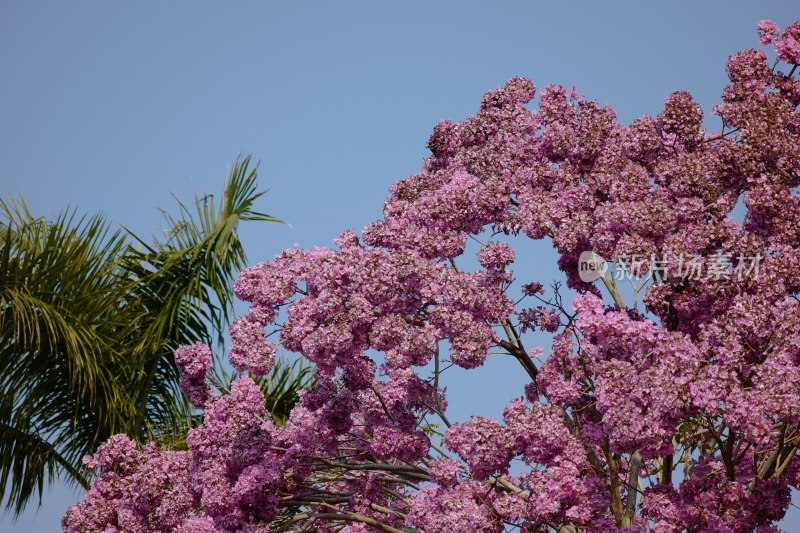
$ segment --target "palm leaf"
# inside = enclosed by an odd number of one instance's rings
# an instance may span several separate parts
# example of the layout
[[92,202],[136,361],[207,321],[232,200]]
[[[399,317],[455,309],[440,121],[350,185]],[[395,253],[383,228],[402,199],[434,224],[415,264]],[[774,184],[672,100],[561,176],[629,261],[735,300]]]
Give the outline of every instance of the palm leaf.
[[5,423],[0,422],[0,431],[3,435],[0,445],[0,485],[8,490],[7,498],[12,504],[13,512],[18,515],[34,492],[38,492],[40,505],[45,481],[52,484],[58,471],[64,471],[69,475],[69,479],[86,489],[90,488],[85,474],[76,467],[74,463],[59,453],[57,448],[34,432]]
[[[147,310],[142,339],[136,348],[146,361],[141,374],[138,395],[139,420],[144,434],[157,438],[145,422],[149,418],[154,418],[164,425],[177,424],[188,419],[191,409],[177,390],[177,371],[171,354],[178,345],[203,342],[209,345],[223,345],[225,331],[230,322],[234,300],[231,288],[237,275],[246,265],[246,255],[238,235],[239,221],[258,221],[281,222],[275,218],[253,209],[254,202],[263,195],[256,187],[257,168],[249,169],[250,157],[233,163],[218,205],[212,195],[196,196],[193,209],[178,201],[179,217],[163,213],[170,228],[164,240],[149,244],[132,234],[137,246],[130,246],[123,266],[137,286],[135,298]],[[160,413],[158,417],[149,417],[148,413]]]
[[111,434],[126,429],[125,417],[132,416],[130,395],[122,384],[125,374],[114,370],[126,367],[115,340],[123,325],[132,317],[126,305],[127,289],[115,265],[115,259],[125,247],[120,233],[110,233],[103,217],[75,218],[75,211],[67,211],[52,221],[33,217],[22,200],[7,202],[0,201],[2,250],[0,254],[0,421],[3,437],[0,441],[0,500],[6,500],[18,514],[36,490],[40,493],[45,480],[51,481],[58,472],[66,472],[73,481],[83,484],[85,480],[77,467],[82,456]]
[[80,459],[113,433],[125,432],[140,439],[159,438],[167,445],[180,447],[188,430],[200,421],[178,390],[178,374],[172,354],[177,345],[198,342],[221,345],[232,313],[234,278],[246,264],[246,256],[237,232],[240,221],[278,221],[272,217],[254,210],[254,202],[264,194],[256,189],[256,172],[248,157],[234,162],[218,203],[213,196],[196,197],[192,209],[178,201],[179,215],[164,214],[170,229],[163,240],[148,244],[129,232],[111,232],[103,216],[79,217],[69,209],[53,220],[33,217],[22,200],[0,203],[0,432],[0,497],[18,514],[33,495],[57,475],[64,474],[72,481],[84,485],[87,481],[80,469]]

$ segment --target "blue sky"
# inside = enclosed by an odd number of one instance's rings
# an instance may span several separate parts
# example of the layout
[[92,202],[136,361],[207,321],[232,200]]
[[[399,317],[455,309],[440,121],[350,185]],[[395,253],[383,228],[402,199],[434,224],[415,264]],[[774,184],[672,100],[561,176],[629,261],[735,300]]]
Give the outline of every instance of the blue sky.
[[[219,191],[228,164],[240,153],[250,153],[261,162],[260,183],[271,190],[258,207],[291,224],[244,226],[243,237],[251,262],[268,259],[285,247],[326,245],[345,228],[360,229],[378,217],[389,185],[421,168],[431,127],[442,118],[460,120],[476,111],[481,95],[513,76],[529,76],[540,88],[551,82],[576,87],[588,97],[613,105],[623,123],[639,115],[656,113],[673,90],[690,90],[708,113],[725,83],[724,64],[730,52],[755,45],[755,23],[767,17],[784,26],[800,13],[792,2],[616,2],[612,7],[593,2],[322,2],[6,2],[0,6],[0,190],[4,197],[20,192],[34,214],[50,215],[72,205],[84,212],[105,212],[110,219],[146,236],[163,227],[156,206],[173,207],[171,192],[188,200],[192,194]],[[451,404],[462,398],[465,412],[491,412],[507,401],[505,366],[498,364],[459,378],[451,387]],[[8,517],[0,518],[0,531],[56,531],[61,513],[80,496],[59,485],[46,493],[42,509],[31,508],[15,525]],[[550,281],[553,270],[534,260],[530,277]],[[468,393],[478,385],[490,393],[483,399]]]

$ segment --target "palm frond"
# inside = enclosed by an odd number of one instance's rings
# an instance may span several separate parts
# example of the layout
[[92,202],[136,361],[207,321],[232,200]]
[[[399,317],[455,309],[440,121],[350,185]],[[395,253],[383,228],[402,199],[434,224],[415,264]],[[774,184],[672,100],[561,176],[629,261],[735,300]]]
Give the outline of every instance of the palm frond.
[[195,196],[193,210],[178,199],[179,216],[163,212],[169,229],[164,240],[148,244],[131,233],[138,245],[128,247],[124,267],[132,279],[137,281],[136,299],[148,312],[145,332],[137,349],[146,359],[138,404],[142,423],[148,412],[168,413],[172,412],[187,413],[188,405],[177,391],[177,372],[171,354],[178,345],[199,342],[223,346],[224,334],[231,319],[234,297],[231,289],[237,275],[246,265],[246,255],[238,234],[239,221],[257,221],[280,222],[277,218],[253,210],[254,202],[263,195],[256,187],[257,168],[249,169],[250,156],[235,161],[230,170],[218,204],[213,195]]
[[[178,390],[178,373],[172,354],[177,345],[199,342],[222,345],[233,307],[232,283],[247,261],[238,233],[239,221],[280,221],[254,209],[254,202],[264,194],[256,188],[257,173],[248,156],[233,163],[218,201],[212,196],[197,196],[191,207],[179,201],[177,216],[164,212],[169,229],[164,238],[148,244],[128,231],[113,233],[103,216],[81,217],[69,209],[52,220],[33,217],[22,199],[0,202],[0,432],[0,497],[18,514],[35,493],[61,473],[80,485],[87,482],[79,467],[81,458],[114,433],[123,432],[140,439],[155,439],[175,449],[185,445],[185,434],[201,420]],[[295,366],[280,370],[262,385],[274,395],[271,405],[276,417],[288,417],[288,408],[296,399],[296,391],[280,390],[302,385],[309,370]]]
[[45,482],[52,483],[59,471],[64,470],[69,476],[69,481],[88,489],[89,483],[85,473],[78,469],[72,461],[60,454],[55,446],[35,433],[4,422],[0,422],[0,431],[3,435],[0,445],[0,500],[7,499],[11,504],[13,511],[16,515],[22,512],[31,495],[38,492],[40,505]]
[[22,199],[9,202],[0,201],[2,250],[0,254],[0,399],[0,427],[4,428],[0,449],[0,496],[18,513],[30,498],[59,472],[66,472],[75,481],[82,482],[82,476],[76,468],[80,458],[113,432],[126,430],[125,417],[131,417],[130,397],[124,386],[124,358],[115,340],[123,325],[132,317],[126,304],[128,287],[123,284],[114,261],[125,247],[121,233],[110,233],[108,225],[101,216],[76,218],[75,211],[66,211],[52,221],[32,216]]

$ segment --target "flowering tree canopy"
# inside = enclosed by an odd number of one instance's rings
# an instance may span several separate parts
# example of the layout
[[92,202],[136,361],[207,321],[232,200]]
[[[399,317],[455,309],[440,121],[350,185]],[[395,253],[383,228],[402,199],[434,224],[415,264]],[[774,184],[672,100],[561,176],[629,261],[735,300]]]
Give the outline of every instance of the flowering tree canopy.
[[[284,426],[272,423],[260,390],[245,373],[223,394],[216,394],[205,377],[212,361],[205,345],[185,346],[176,353],[184,393],[204,414],[203,424],[188,434],[188,451],[169,451],[151,444],[142,449],[124,435],[111,438],[85,464],[100,471],[90,492],[62,519],[65,531],[199,532],[336,531],[498,532],[503,531],[776,531],[800,479],[800,253],[800,82],[794,77],[800,62],[800,22],[782,31],[766,20],[758,25],[763,50],[749,49],[731,56],[727,68],[730,81],[712,112],[723,120],[720,132],[703,131],[703,112],[687,92],[672,93],[658,117],[642,116],[627,126],[617,123],[614,111],[554,84],[545,88],[531,107],[537,88],[527,79],[515,79],[484,96],[477,114],[460,123],[443,121],[434,128],[422,173],[396,182],[384,207],[384,219],[368,226],[361,236],[345,231],[332,249],[290,250],[242,272],[234,290],[251,308],[231,326],[230,362],[239,370],[261,375],[269,371],[279,344],[314,363],[316,384],[302,395]],[[498,420],[481,417],[450,424],[441,373],[446,363],[472,370],[498,351],[517,360],[529,383]],[[551,239],[575,300],[565,305],[556,285],[550,293],[538,282],[512,275],[515,239]],[[616,272],[594,262],[585,270],[586,255],[608,258],[629,277],[650,278],[640,311],[621,288]],[[551,348],[526,347],[531,330],[551,332]],[[468,239],[481,242],[474,268],[464,268]]]

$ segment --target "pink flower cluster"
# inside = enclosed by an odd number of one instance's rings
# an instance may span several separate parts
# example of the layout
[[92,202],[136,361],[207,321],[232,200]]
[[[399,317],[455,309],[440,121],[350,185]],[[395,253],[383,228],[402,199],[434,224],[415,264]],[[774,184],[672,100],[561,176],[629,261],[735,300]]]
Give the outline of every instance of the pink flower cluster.
[[[206,346],[183,347],[175,355],[185,395],[205,412],[202,425],[189,433],[186,451],[167,451],[151,443],[141,448],[124,436],[114,436],[85,462],[98,472],[92,489],[63,519],[64,531],[264,532],[269,531],[558,531],[775,531],[800,483],[800,228],[800,83],[795,76],[800,58],[800,23],[784,30],[765,20],[758,24],[759,40],[789,66],[786,73],[768,64],[766,52],[752,49],[732,55],[727,68],[730,81],[713,111],[723,121],[721,132],[705,132],[702,110],[685,91],[668,96],[662,112],[619,125],[613,111],[560,86],[546,86],[534,107],[535,85],[518,78],[484,96],[477,114],[459,123],[442,121],[427,143],[432,153],[419,173],[394,184],[382,218],[368,227],[361,238],[349,230],[336,239],[336,248],[292,249],[242,272],[234,292],[251,306],[231,327],[233,366],[262,376],[269,372],[279,344],[315,364],[315,386],[303,391],[286,424],[276,427],[266,410],[262,392],[251,379],[242,376],[227,395],[211,396],[204,376],[212,361]],[[604,257],[761,257],[758,276],[685,277],[659,271],[643,293],[640,310],[611,276],[589,284],[578,277],[579,255],[588,249]],[[449,363],[473,370],[498,353],[518,361],[529,382],[498,420],[481,417],[450,423],[443,381]],[[570,306],[538,282],[514,278],[512,241],[550,238],[570,289],[578,293]],[[551,349],[528,347],[531,330],[553,333]],[[470,236],[483,243],[474,262],[461,262]],[[731,213],[740,200],[748,214],[736,221]]]
[[198,343],[190,346],[181,346],[174,352],[175,362],[180,371],[180,378],[179,385],[182,392],[193,406],[201,409],[211,395],[211,387],[205,376],[206,372],[213,366],[210,348],[202,343]]

